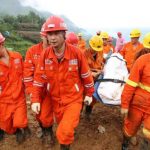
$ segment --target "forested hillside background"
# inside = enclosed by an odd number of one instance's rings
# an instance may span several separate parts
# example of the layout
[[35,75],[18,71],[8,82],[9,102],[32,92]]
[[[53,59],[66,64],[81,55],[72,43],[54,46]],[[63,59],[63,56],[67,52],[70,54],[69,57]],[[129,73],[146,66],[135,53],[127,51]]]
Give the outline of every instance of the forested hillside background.
[[[40,35],[39,33],[42,25],[46,19],[47,18],[54,14],[47,12],[40,12],[31,7],[27,7],[22,5],[19,0],[1,0],[0,3],[0,32],[7,38],[6,43],[6,47],[11,50],[15,50],[18,51],[24,56],[27,49],[32,45],[39,42],[40,40]],[[67,25],[68,29],[68,31],[72,31],[76,33],[82,32],[84,36],[84,37],[88,42],[88,40],[91,36],[89,32],[84,29],[80,28],[76,25],[70,20],[66,17],[65,16],[61,16],[65,21]]]

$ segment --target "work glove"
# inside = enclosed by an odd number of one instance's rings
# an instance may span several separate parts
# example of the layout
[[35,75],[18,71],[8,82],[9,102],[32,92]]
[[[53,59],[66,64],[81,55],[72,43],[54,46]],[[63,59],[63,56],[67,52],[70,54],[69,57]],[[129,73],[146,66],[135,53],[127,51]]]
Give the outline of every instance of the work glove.
[[84,101],[85,105],[90,105],[92,101],[92,97],[86,96],[85,97]]
[[123,117],[127,117],[128,115],[128,109],[126,108],[121,108],[121,114]]
[[40,107],[40,103],[32,103],[31,107],[32,111],[36,113],[37,114],[39,114],[41,108]]

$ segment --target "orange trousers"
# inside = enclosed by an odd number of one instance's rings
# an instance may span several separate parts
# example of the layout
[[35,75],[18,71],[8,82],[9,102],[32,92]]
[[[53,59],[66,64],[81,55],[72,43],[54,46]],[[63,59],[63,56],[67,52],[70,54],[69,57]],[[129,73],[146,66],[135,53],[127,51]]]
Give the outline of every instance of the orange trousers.
[[150,114],[148,114],[136,108],[131,107],[130,109],[129,107],[129,113],[127,119],[126,117],[124,121],[124,125],[123,129],[125,134],[130,137],[135,135],[137,132],[139,128],[143,121],[143,123],[144,127],[142,128],[148,129],[146,130],[150,131]]
[[27,127],[27,109],[25,101],[23,101],[16,103],[12,104],[4,103],[0,103],[0,128],[9,134],[11,134],[15,133],[16,129],[19,128],[23,128]]
[[60,144],[67,144],[65,145],[72,143],[74,139],[74,130],[77,126],[79,122],[80,114],[82,106],[82,102],[80,103],[78,102],[74,102],[70,104],[66,105],[65,106],[61,104],[56,101],[53,101],[49,98],[51,97],[48,97],[44,99],[41,105],[41,112],[39,116],[38,117],[39,121],[42,123],[43,127],[48,127],[52,125],[54,121],[53,122],[54,118],[55,117],[57,124],[58,122],[58,127],[56,131],[56,135],[58,140]]
[[81,107],[82,109],[82,103],[76,103],[78,102],[74,103],[76,102],[72,103],[66,106],[57,106],[57,108],[55,112],[56,122],[57,120],[58,126],[56,133],[57,138],[60,144],[67,144],[65,145],[71,144],[74,140],[74,131],[75,129],[78,125],[80,117]]
[[42,100],[41,106],[41,110],[40,114],[36,116],[38,121],[42,124],[43,127],[48,127],[52,126],[54,121],[53,116],[53,109],[52,102],[49,96],[47,95],[43,101]]

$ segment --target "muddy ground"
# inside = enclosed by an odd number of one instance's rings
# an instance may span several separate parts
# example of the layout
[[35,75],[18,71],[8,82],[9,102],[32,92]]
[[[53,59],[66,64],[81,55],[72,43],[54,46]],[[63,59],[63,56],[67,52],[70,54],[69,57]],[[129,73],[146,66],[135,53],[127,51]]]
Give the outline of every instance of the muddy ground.
[[[71,150],[121,150],[122,132],[121,133],[122,120],[119,111],[119,107],[113,107],[105,106],[99,103],[95,105],[95,106],[90,120],[86,120],[83,112],[82,112],[79,126],[76,130],[75,140],[73,144],[71,146]],[[57,143],[56,142],[55,146],[51,147],[47,144],[42,143],[41,139],[37,137],[37,132],[39,129],[38,122],[37,124],[36,120],[31,112],[31,111],[28,107],[29,122],[29,126],[32,132],[32,134],[30,138],[26,140],[23,144],[19,145],[16,142],[15,135],[5,135],[5,139],[4,140],[0,142],[0,150],[59,150],[59,144]],[[104,133],[100,133],[98,130],[99,125],[105,128],[105,129]],[[130,150],[139,150],[138,146],[139,145],[135,146],[130,145]],[[137,137],[139,142],[141,140],[140,133],[138,133]]]

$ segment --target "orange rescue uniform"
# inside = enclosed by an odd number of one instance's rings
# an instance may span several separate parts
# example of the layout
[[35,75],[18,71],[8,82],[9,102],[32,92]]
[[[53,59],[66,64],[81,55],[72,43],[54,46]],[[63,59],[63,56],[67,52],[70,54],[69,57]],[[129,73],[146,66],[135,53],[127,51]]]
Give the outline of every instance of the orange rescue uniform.
[[[103,68],[104,59],[103,58],[103,51],[101,51],[97,52],[96,57],[96,58],[95,60],[91,51],[93,51],[93,50],[89,48],[89,49],[86,50],[85,53],[84,53],[87,60],[88,64],[91,70],[92,69],[97,69],[102,70]],[[96,101],[93,96],[93,100],[90,106],[95,106],[93,105],[97,102]]]
[[84,53],[87,60],[88,64],[91,70],[92,69],[100,69],[101,70],[103,66],[103,51],[97,52],[96,57],[96,58],[95,60],[91,51],[92,51],[90,48],[86,50],[85,53]]
[[121,99],[122,99],[121,106],[122,108],[126,108],[129,109],[129,113],[127,118],[125,119],[124,126],[124,130],[125,134],[129,136],[133,136],[137,131],[143,120],[144,124],[144,128],[148,130],[150,133],[150,54],[146,54],[146,55],[141,56],[134,64],[131,70],[131,71],[128,81],[127,79],[127,83],[124,88]]
[[[56,57],[52,48],[52,47],[47,48],[45,52],[44,51],[41,57],[40,62],[40,63],[36,71],[34,81],[34,90],[32,96],[32,102],[40,102],[40,94],[41,90],[44,85],[45,82],[48,82],[49,91],[51,104],[49,108],[46,109],[51,109],[54,114],[56,118],[57,123],[59,124],[56,133],[58,139],[60,144],[67,144],[67,145],[73,142],[74,138],[74,130],[77,126],[79,122],[80,112],[82,107],[83,97],[83,92],[84,90],[87,96],[92,96],[92,95],[94,91],[94,85],[93,81],[88,65],[84,56],[81,51],[77,48],[67,43],[65,43],[66,48],[65,49],[64,56],[63,60],[59,63]],[[52,112],[51,116],[53,119],[53,114]]]
[[78,42],[78,46],[76,46],[84,52],[86,48],[86,43],[84,39],[79,39]]
[[[33,84],[33,80],[34,74],[38,64],[40,57],[41,54],[43,50],[43,43],[41,42],[37,44],[32,46],[33,47],[29,48],[26,54],[24,65],[24,81],[26,89],[26,94],[28,94],[32,93]],[[52,125],[53,124],[53,120],[51,120],[51,116],[50,115],[48,114],[52,112],[50,110],[50,112],[44,109],[41,109],[41,113],[40,114],[36,116],[39,122],[41,122],[43,127],[48,127]],[[50,104],[48,96],[46,92],[46,84],[45,87],[43,89],[41,97],[41,102],[42,108],[49,107]],[[48,117],[50,116],[50,118]]]
[[40,56],[43,50],[43,43],[41,43],[43,42],[39,43],[30,47],[26,53],[26,55],[24,65],[24,82],[26,89],[26,94],[28,94],[32,93],[33,81],[34,73],[37,66],[38,62],[40,58]]
[[0,62],[0,128],[10,134],[14,133],[15,132],[17,128],[23,128],[27,127],[27,111],[25,97],[24,93],[23,78],[23,66],[22,57],[19,53],[15,52],[12,52],[8,51],[9,57],[9,66],[8,66],[1,61]]
[[130,72],[131,67],[132,67],[135,56],[135,54],[143,48],[143,46],[139,41],[138,43],[135,47],[131,42],[127,42],[129,43],[126,43],[120,51],[120,53],[126,61],[127,63],[127,67]]
[[103,53],[106,54],[108,54],[111,50],[113,53],[113,48],[109,45],[108,44],[105,46],[103,46]]

